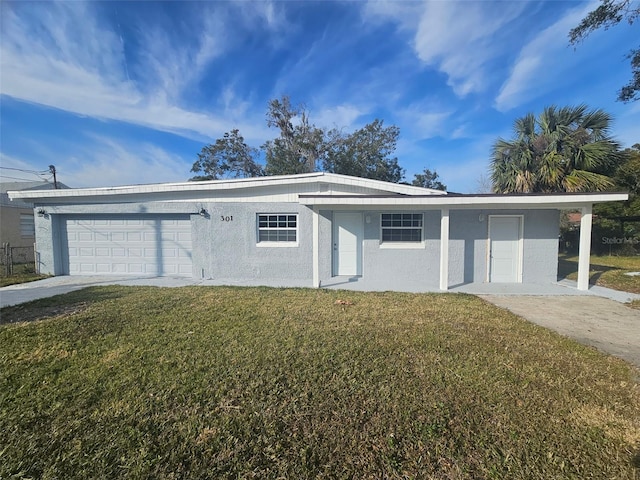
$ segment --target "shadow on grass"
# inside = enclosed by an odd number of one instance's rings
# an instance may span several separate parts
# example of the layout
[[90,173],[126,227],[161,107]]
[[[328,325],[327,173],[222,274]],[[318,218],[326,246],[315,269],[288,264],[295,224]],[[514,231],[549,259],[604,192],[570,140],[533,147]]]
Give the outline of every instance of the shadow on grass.
[[91,304],[113,299],[117,299],[122,297],[124,293],[122,287],[114,286],[106,287],[90,287],[64,294],[36,300],[17,305],[5,307],[0,310],[0,325],[23,322],[30,322],[63,316],[67,316],[83,312],[89,308]]
[[[578,268],[578,261],[570,260],[561,256],[560,255],[558,263],[558,281],[568,279],[576,280]],[[614,270],[619,270],[619,268],[591,263],[590,266],[589,283],[592,285],[596,285],[603,273]]]

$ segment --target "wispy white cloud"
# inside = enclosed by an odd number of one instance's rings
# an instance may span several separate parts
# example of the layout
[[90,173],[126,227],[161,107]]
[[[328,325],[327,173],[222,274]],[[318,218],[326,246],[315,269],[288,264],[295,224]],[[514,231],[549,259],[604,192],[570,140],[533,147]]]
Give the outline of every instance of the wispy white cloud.
[[[67,185],[75,188],[119,185],[140,183],[140,172],[144,172],[144,183],[153,183],[185,181],[191,176],[190,170],[193,159],[187,159],[149,143],[132,141],[124,141],[101,135],[88,134],[88,140],[81,143],[66,142],[62,150],[39,144],[37,162],[1,152],[0,159],[4,167],[41,171],[44,165],[55,164],[58,180]],[[31,175],[35,181],[37,176]],[[20,173],[22,177],[28,175]]]
[[423,105],[415,104],[401,110],[397,114],[404,132],[410,135],[412,139],[416,141],[446,135],[448,131],[448,120],[451,115],[451,111],[435,111]]
[[447,75],[448,83],[458,97],[464,97],[470,93],[482,91],[487,85],[486,72],[487,64],[510,47],[500,41],[501,32],[527,8],[527,2],[495,2],[425,1],[419,13],[414,3],[399,9],[394,9],[396,3],[390,2],[379,3],[374,1],[369,3],[365,11],[371,17],[385,17],[398,23],[407,30],[414,32],[413,47],[418,58],[424,63]]
[[522,48],[512,68],[509,76],[503,84],[495,100],[495,108],[502,112],[507,111],[527,101],[542,95],[550,88],[557,88],[562,79],[571,78],[570,72],[574,70],[586,54],[585,50],[579,53],[567,48],[567,34],[593,8],[592,4],[567,11],[565,15],[550,26],[542,31]]
[[[184,107],[180,98],[186,87],[194,84],[212,60],[222,53],[226,46],[223,39],[228,33],[219,15],[212,11],[204,12],[201,17],[201,32],[192,43],[184,42],[178,47],[165,32],[152,28],[140,35],[137,56],[139,63],[134,66],[126,66],[123,39],[108,25],[102,24],[91,3],[77,2],[52,2],[45,4],[2,4],[2,20],[1,93],[20,100],[43,105],[86,116],[127,122],[194,138],[212,138],[227,130],[230,123],[223,112],[200,111]],[[247,138],[263,139],[267,129],[250,118],[245,118],[239,126]],[[132,81],[128,71],[137,69],[139,74]]]
[[[145,171],[144,179],[145,183],[157,183],[187,180],[191,176],[189,172],[191,165],[188,160],[152,144],[133,142],[123,142],[107,137],[93,135],[90,147],[80,148],[58,162],[60,175],[69,186],[79,187],[116,185],[121,184],[134,184],[140,181],[139,171]],[[100,175],[95,174],[100,171]]]
[[313,123],[320,127],[341,129],[352,130],[357,119],[362,116],[365,112],[363,109],[357,106],[349,104],[342,104],[335,106],[328,106],[316,113],[314,113],[312,119]]

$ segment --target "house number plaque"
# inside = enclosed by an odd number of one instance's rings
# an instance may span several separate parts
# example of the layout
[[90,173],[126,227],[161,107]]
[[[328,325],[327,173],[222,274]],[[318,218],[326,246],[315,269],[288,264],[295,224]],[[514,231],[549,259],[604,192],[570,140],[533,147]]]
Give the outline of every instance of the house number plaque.
[[229,222],[233,221],[233,216],[228,216],[230,215],[224,216],[226,215],[221,215],[220,217],[222,222]]

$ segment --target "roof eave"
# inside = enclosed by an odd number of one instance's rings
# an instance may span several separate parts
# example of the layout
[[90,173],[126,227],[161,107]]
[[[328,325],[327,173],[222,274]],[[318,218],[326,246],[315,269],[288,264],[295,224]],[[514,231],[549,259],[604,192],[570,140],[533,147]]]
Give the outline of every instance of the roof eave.
[[348,185],[384,191],[394,194],[413,195],[432,195],[439,196],[446,195],[446,192],[437,191],[409,185],[404,185],[343,175],[320,172],[314,172],[303,174],[205,181],[123,186],[57,190],[7,191],[11,200],[18,199],[37,201],[53,200],[63,198],[78,198],[154,194],[178,192],[210,192],[246,189],[257,187],[312,183],[317,182],[329,184]]
[[427,196],[362,196],[306,195],[300,195],[299,203],[310,206],[341,206],[384,207],[429,207],[440,208],[447,207],[470,208],[495,208],[508,209],[538,207],[545,208],[579,208],[588,204],[619,201],[624,201],[628,199],[628,193],[585,193],[583,194],[516,195],[489,195]]

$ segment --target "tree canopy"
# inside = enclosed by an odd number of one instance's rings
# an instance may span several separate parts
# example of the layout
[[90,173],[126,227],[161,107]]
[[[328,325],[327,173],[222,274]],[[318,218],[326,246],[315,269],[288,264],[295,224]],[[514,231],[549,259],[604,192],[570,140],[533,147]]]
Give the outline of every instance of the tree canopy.
[[270,101],[266,117],[268,126],[277,128],[280,133],[278,137],[265,143],[262,147],[266,157],[266,175],[280,175],[312,172],[316,170],[317,164],[324,151],[324,131],[310,123],[308,113],[303,105],[293,106],[288,96],[283,96],[282,99],[275,99]]
[[569,192],[602,191],[614,186],[611,177],[620,163],[619,146],[608,134],[612,117],[602,110],[588,110],[584,104],[576,107],[548,107],[537,117],[531,113],[517,119],[514,124],[514,137],[510,140],[498,139],[493,146],[491,161],[491,173],[493,188],[496,193]]
[[324,170],[328,172],[399,183],[404,177],[404,171],[398,163],[398,159],[393,155],[400,132],[399,128],[395,126],[384,127],[382,120],[377,119],[370,123],[350,134],[345,134],[335,129],[328,133],[325,149]]
[[227,132],[212,145],[206,145],[198,155],[198,159],[193,165],[191,171],[199,174],[190,179],[195,181],[206,180],[213,180],[223,178],[253,177],[264,175],[262,168],[257,162],[258,153],[256,149],[248,146],[240,134],[238,129],[234,129],[230,132]]
[[[198,160],[193,164],[192,172],[199,173],[191,180],[205,180],[232,177],[297,174],[321,170],[329,172],[397,183],[404,180],[404,171],[394,154],[400,131],[396,125],[385,126],[383,120],[377,119],[350,134],[337,129],[327,130],[313,124],[304,105],[294,105],[287,95],[269,102],[266,117],[267,126],[278,131],[277,137],[264,143],[260,150],[248,146],[236,128],[212,144],[206,145],[198,155]],[[264,154],[265,164],[264,171],[257,161],[260,151]]]
[[[632,148],[626,149],[622,152],[624,160],[620,165],[617,170],[614,177],[615,183],[623,188],[628,189],[629,192],[634,195],[640,195],[640,144],[636,143]],[[640,214],[640,209],[637,213]]]
[[447,190],[447,186],[440,181],[438,173],[429,169],[425,168],[423,172],[419,174],[415,174],[414,179],[412,183],[415,186],[445,191]]
[[[570,44],[575,45],[583,40],[593,32],[601,28],[607,29],[618,24],[624,20],[631,24],[640,17],[640,5],[636,2],[629,0],[601,0],[601,4],[585,16],[577,27],[573,28],[569,33]],[[625,102],[635,101],[640,99],[640,48],[636,49],[631,49],[627,55],[631,65],[632,77],[628,84],[622,87],[618,93],[618,100]]]

